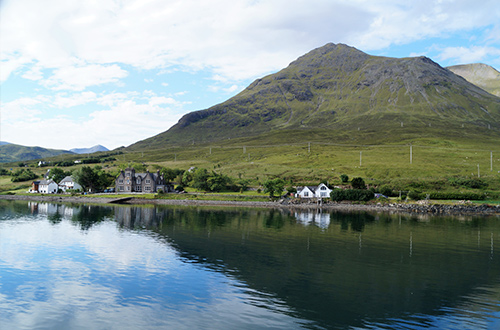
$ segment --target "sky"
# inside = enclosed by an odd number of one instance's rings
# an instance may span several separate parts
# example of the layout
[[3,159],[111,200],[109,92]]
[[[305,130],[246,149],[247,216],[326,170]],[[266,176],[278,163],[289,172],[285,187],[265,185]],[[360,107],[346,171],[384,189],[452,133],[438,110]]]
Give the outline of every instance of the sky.
[[481,62],[500,70],[500,5],[497,0],[212,0],[0,0],[0,140],[22,145],[59,149],[84,148],[100,144],[110,149],[129,145],[165,131],[173,125],[186,113],[211,107],[228,99],[244,89],[255,79],[278,71],[303,54],[329,43],[344,43],[372,55],[396,57],[427,56],[442,66]]

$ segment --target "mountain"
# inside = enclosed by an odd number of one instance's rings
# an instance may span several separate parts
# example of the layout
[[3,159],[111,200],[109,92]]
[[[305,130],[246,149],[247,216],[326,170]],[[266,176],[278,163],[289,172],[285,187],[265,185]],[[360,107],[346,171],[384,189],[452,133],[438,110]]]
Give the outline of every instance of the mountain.
[[110,150],[101,145],[96,145],[90,148],[76,148],[70,149],[71,152],[79,154],[88,154],[103,151],[108,151]]
[[[498,133],[500,126],[500,98],[490,94],[447,69],[440,66],[427,57],[395,58],[372,56],[344,44],[327,44],[300,57],[283,70],[257,80],[237,95],[222,103],[205,110],[188,113],[167,131],[129,146],[128,150],[160,149],[170,146],[229,142],[234,143],[234,139],[259,140],[255,143],[276,143],[318,140],[326,141],[368,143],[411,141],[426,134],[439,138],[446,134],[456,137],[464,133],[463,127],[468,127],[467,134],[484,134],[486,127]],[[395,129],[404,124],[406,129],[404,135],[395,135]]]
[[9,142],[1,141],[0,140],[0,145],[2,145],[11,144]]
[[488,65],[479,63],[473,64],[459,65],[447,67],[449,70],[462,77],[468,81],[478,86],[492,94],[500,97],[500,72]]
[[24,146],[13,144],[6,144],[4,145],[0,145],[0,163],[23,161],[38,159],[42,159],[48,157],[56,156],[62,154],[71,154],[71,152],[65,150],[47,149],[39,147],[32,147]]

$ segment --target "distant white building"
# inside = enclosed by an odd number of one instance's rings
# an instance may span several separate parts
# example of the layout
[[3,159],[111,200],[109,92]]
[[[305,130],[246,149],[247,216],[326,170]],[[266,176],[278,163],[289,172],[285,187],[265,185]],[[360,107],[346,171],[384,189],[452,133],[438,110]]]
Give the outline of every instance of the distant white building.
[[40,180],[38,186],[38,192],[41,193],[57,193],[58,187],[57,183],[56,183],[52,180]]
[[325,184],[321,183],[320,185],[316,186],[309,186],[299,187],[297,188],[297,192],[295,196],[299,198],[329,198],[332,190],[328,188]]
[[66,176],[59,184],[59,189],[60,189],[65,192],[69,189],[78,190],[83,190],[82,186],[76,182],[75,181],[72,176]]

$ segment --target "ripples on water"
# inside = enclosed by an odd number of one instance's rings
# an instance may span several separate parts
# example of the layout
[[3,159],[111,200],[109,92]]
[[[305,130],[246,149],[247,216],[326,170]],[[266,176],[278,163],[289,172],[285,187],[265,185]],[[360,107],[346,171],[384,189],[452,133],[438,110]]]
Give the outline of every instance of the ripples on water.
[[498,260],[499,219],[475,218],[417,218],[359,213],[294,213],[269,210],[222,210],[166,207],[162,208],[100,207],[5,202],[0,200],[0,329],[299,329],[500,329],[500,267]]

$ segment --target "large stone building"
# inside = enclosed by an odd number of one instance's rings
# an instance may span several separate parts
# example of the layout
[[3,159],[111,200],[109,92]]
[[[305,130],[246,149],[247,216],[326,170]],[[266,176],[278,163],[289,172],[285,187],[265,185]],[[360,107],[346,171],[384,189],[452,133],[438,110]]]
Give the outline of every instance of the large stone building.
[[155,173],[150,173],[149,171],[145,173],[136,173],[134,168],[127,168],[119,174],[119,175],[116,179],[116,192],[143,192],[148,193],[153,192],[157,192],[161,190],[165,192],[168,191],[169,187],[166,183],[163,177],[159,172]]

